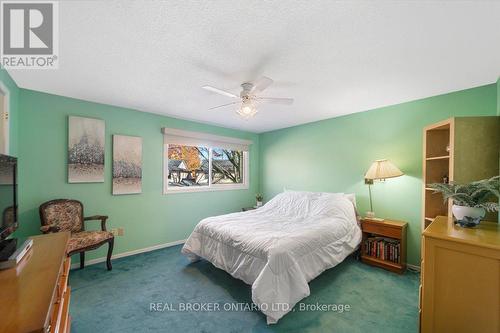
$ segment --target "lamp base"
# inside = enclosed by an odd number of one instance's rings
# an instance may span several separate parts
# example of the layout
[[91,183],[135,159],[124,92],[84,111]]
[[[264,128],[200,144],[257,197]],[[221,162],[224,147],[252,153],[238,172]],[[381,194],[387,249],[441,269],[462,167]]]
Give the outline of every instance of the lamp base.
[[375,213],[370,211],[366,212],[365,218],[371,220],[381,222],[385,220],[383,218],[379,218],[375,217]]

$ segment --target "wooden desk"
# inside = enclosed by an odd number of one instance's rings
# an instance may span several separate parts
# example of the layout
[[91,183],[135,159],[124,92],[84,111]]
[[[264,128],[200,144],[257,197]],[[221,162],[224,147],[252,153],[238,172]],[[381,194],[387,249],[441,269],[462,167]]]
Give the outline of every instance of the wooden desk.
[[1,309],[0,332],[7,332],[11,333],[20,332],[52,332],[62,333],[70,331],[69,303],[70,299],[70,289],[67,285],[71,259],[66,256],[66,247],[70,236],[68,231],[32,237],[33,241],[33,247],[17,267],[0,271],[0,305]]
[[420,291],[421,332],[430,333],[448,332],[461,333],[469,332],[496,333],[500,332],[500,224],[493,222],[483,222],[475,228],[464,228],[453,224],[450,217],[439,216],[423,231],[422,244],[421,282]]

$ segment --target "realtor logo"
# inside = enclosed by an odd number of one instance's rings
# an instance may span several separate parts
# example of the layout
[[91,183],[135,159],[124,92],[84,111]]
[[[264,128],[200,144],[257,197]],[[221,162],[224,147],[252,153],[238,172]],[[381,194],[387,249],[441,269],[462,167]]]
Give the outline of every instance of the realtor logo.
[[1,27],[1,66],[4,68],[17,69],[56,69],[58,65],[58,1],[1,1],[1,18],[2,22]]

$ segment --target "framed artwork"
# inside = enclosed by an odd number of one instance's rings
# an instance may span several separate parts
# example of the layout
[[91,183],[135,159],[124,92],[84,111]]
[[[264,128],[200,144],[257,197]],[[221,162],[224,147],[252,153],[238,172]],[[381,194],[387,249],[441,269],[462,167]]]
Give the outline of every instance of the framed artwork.
[[99,119],[71,116],[70,115],[68,123],[68,183],[87,183],[104,182],[105,136],[105,122]]
[[119,135],[113,135],[113,182],[112,191],[113,195],[132,194],[142,193],[142,138],[140,137]]

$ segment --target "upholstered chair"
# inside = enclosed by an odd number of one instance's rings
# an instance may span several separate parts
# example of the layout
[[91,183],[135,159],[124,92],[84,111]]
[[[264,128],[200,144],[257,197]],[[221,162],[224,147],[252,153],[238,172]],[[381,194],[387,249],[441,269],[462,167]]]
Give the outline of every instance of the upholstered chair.
[[[84,269],[85,255],[85,251],[93,250],[98,248],[108,242],[107,262],[107,270],[112,270],[111,258],[114,242],[114,235],[110,232],[106,230],[106,224],[107,216],[96,216],[84,217],[83,212],[83,205],[80,201],[67,199],[57,199],[43,203],[39,208],[40,217],[42,227],[39,229],[44,233],[48,233],[64,231],[69,231],[71,234],[67,249],[67,256],[71,256],[76,253],[80,253],[80,268]],[[101,230],[97,231],[85,231],[85,222],[92,220],[101,220]]]

